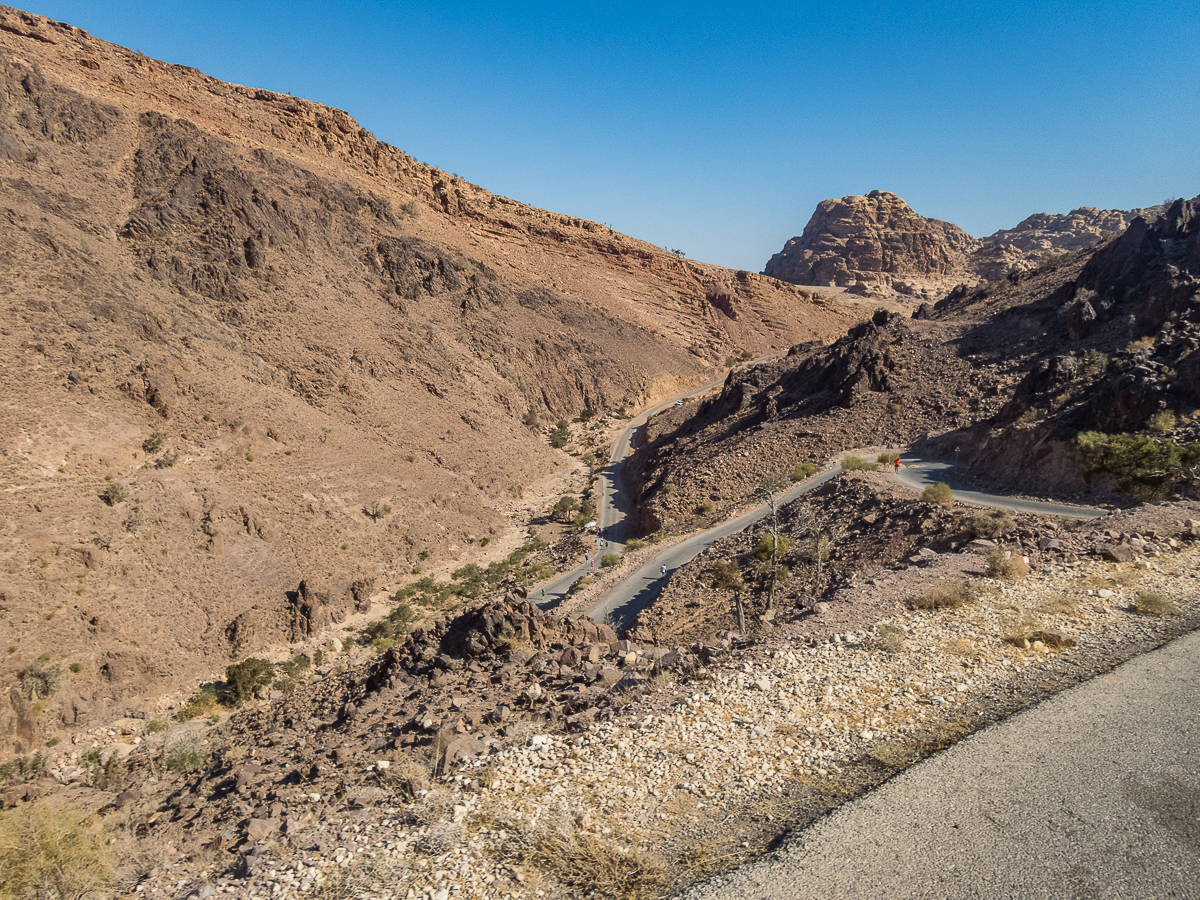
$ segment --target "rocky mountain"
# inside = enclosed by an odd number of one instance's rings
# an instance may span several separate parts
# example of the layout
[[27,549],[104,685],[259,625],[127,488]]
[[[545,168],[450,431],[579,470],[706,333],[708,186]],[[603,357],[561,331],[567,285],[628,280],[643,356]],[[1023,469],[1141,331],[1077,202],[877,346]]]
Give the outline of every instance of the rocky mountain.
[[1138,217],[1153,219],[1165,212],[1163,206],[1125,211],[1082,207],[1064,215],[1040,213],[1029,217],[1011,229],[1004,229],[978,240],[952,224],[920,216],[895,194],[876,190],[865,196],[851,196],[821,202],[800,237],[794,237],[768,261],[763,273],[799,285],[839,286],[858,294],[881,296],[891,293],[928,299],[961,282],[996,281],[1015,272],[1029,272],[1051,256],[1089,248],[1125,230]]
[[952,224],[919,216],[897,195],[876,189],[865,196],[853,195],[821,202],[800,236],[793,238],[768,261],[763,273],[794,284],[843,287],[860,294],[890,289],[927,296],[972,276],[969,255],[981,246],[980,242]]
[[[8,651],[0,665],[0,749],[23,747],[222,671],[232,659],[281,642],[316,641],[323,628],[359,611],[415,567],[482,561],[520,545],[528,519],[581,463],[548,444],[545,423],[590,409],[598,420],[717,374],[730,356],[761,353],[841,332],[851,320],[834,306],[775,279],[694,262],[577,217],[532,208],[417,161],[371,135],[347,114],[297,97],[222,82],[102,41],[66,24],[0,7],[0,482],[0,628]],[[49,697],[10,687],[42,658],[63,676]],[[583,451],[581,424],[569,448]]]
[[[766,475],[807,463],[822,464],[831,452],[869,446],[917,447],[925,455],[947,457],[961,447],[961,472],[1004,490],[1123,503],[1139,498],[1192,495],[1200,482],[1200,381],[1200,243],[1200,202],[1179,200],[1152,222],[1137,217],[1121,235],[1095,248],[1050,257],[1039,266],[972,288],[960,286],[934,304],[922,304],[909,319],[881,310],[830,345],[797,345],[784,357],[731,373],[718,396],[661,414],[649,423],[626,480],[641,496],[641,528],[647,532],[686,526],[700,513],[717,515],[745,501]],[[1077,446],[1077,434],[1099,434],[1086,449]]]

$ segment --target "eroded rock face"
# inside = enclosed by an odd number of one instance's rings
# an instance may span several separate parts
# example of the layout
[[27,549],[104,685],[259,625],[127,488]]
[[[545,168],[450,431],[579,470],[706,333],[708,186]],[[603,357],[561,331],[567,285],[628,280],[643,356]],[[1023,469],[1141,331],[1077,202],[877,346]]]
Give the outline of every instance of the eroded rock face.
[[1091,207],[1081,207],[1066,214],[1054,214],[1040,213],[1029,216],[1012,229],[1002,229],[982,239],[985,245],[1019,251],[1018,256],[1022,255],[1030,260],[1039,260],[1049,255],[1080,250],[1090,247],[1125,230],[1139,216],[1149,219],[1155,218],[1165,210],[1163,206],[1128,211],[1111,209],[1101,210]]
[[961,280],[973,272],[968,257],[982,243],[953,224],[919,216],[905,201],[890,192],[875,190],[865,196],[852,195],[820,203],[801,236],[790,239],[782,251],[771,258],[764,270],[767,275],[796,284],[838,286],[869,294],[874,289],[890,289],[895,282],[903,282],[907,293],[919,292],[925,285],[914,288],[913,281]]
[[997,281],[1017,272],[1029,271],[1051,256],[1085,249],[1125,231],[1139,216],[1150,221],[1167,212],[1163,206],[1125,211],[1082,207],[1065,214],[1039,213],[1028,217],[1012,229],[1002,229],[980,240],[952,224],[920,216],[895,194],[877,190],[865,196],[853,195],[821,202],[800,237],[794,237],[768,263],[763,273],[795,284],[843,287],[857,294],[880,295],[888,291],[918,299],[936,292],[950,280]]

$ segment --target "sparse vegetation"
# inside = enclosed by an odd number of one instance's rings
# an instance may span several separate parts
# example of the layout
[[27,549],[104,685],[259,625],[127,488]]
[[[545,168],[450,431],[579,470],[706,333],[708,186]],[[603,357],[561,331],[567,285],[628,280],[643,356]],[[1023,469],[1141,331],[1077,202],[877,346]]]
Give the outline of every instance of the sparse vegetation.
[[570,442],[571,438],[570,424],[565,419],[561,419],[556,424],[555,428],[550,432],[549,437],[550,444],[557,449],[562,449]]
[[389,505],[376,500],[371,503],[371,505],[363,510],[364,514],[374,522],[378,522],[380,519],[390,515],[392,509]]
[[938,582],[922,594],[910,599],[909,604],[914,609],[932,610],[958,608],[976,599],[977,593],[969,581],[960,580]]
[[1200,478],[1200,443],[1181,445],[1168,439],[1156,440],[1147,435],[1109,435],[1098,432],[1080,432],[1071,444],[1081,455],[1086,465],[1085,477],[1100,472],[1112,474],[1128,489],[1138,486],[1166,488],[1174,484],[1194,485]]
[[1028,574],[1028,566],[1020,555],[997,547],[989,550],[987,554],[987,566],[985,572],[989,577],[1010,580],[1016,579]]
[[889,653],[897,653],[902,650],[908,633],[902,626],[887,624],[879,624],[875,630],[875,646],[879,649]]
[[1177,418],[1174,412],[1167,410],[1163,410],[1150,416],[1146,422],[1146,429],[1152,431],[1162,434],[1170,433],[1174,430],[1177,424]]
[[968,527],[975,538],[989,539],[1006,533],[1014,528],[1016,524],[1010,513],[1004,510],[993,510],[985,512],[979,512],[972,515],[969,520]]
[[791,478],[792,482],[798,482],[806,480],[816,474],[817,468],[815,464],[807,462],[797,463],[792,473]]
[[228,666],[226,670],[226,680],[228,687],[230,702],[235,706],[240,706],[252,699],[260,688],[264,688],[271,683],[273,676],[272,666],[267,660],[251,657],[239,663]]
[[218,706],[218,694],[213,686],[205,686],[183,707],[176,714],[176,719],[182,723],[208,714]]
[[950,505],[953,501],[952,491],[949,485],[943,482],[939,482],[925,487],[922,493],[922,500],[927,503],[944,506]]
[[1178,605],[1161,593],[1152,591],[1138,591],[1133,604],[1133,610],[1143,615],[1158,617],[1179,615],[1180,610]]
[[736,592],[743,589],[744,583],[737,564],[731,560],[716,561],[710,569],[713,579],[713,584],[716,589],[726,591]]
[[778,541],[778,547],[776,547],[775,536],[770,533],[764,533],[756,543],[753,553],[754,557],[761,562],[769,559],[773,556],[781,556],[787,553],[790,543],[787,536],[779,536]]
[[24,804],[0,817],[0,900],[79,900],[104,893],[114,880],[116,868],[115,852],[108,835],[98,823],[49,800]]
[[877,457],[877,463],[885,465],[892,465],[899,459],[901,454],[897,452],[887,451],[880,453]]
[[114,482],[106,485],[99,494],[100,498],[107,506],[112,507],[122,502],[126,499],[127,493],[125,487],[118,483]]
[[846,471],[876,471],[877,465],[861,457],[854,455],[848,455],[842,461],[842,468]]
[[601,562],[602,566],[607,567],[615,567],[620,563],[621,559],[620,554],[612,553],[602,555]]
[[164,446],[168,436],[164,432],[155,431],[141,443],[142,449],[148,455],[152,455],[158,452]]
[[22,691],[29,700],[35,701],[49,698],[57,689],[61,680],[61,673],[58,667],[48,664],[47,661],[40,658],[18,672],[18,679],[21,685]]

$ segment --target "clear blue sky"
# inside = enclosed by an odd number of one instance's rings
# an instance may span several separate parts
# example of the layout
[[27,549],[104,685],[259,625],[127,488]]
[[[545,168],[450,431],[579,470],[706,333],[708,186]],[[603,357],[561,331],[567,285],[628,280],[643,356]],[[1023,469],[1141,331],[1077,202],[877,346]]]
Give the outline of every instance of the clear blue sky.
[[294,94],[344,109],[378,137],[423,160],[518,201],[610,224],[621,231],[706,261],[756,271],[804,226],[819,200],[881,189],[896,192],[922,215],[948,220],[980,237],[1037,212],[1065,212],[1075,207],[1128,208],[1200,193],[1200,4],[1193,0],[961,2],[620,3],[269,2],[214,0],[47,0],[30,9],[168,62],[190,65],[220,79]]

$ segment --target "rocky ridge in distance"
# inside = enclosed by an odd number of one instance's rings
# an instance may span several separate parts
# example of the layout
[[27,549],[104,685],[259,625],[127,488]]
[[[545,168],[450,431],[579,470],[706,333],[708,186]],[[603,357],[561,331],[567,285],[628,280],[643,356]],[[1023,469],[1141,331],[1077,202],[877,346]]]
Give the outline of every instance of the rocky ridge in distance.
[[1040,213],[1028,217],[1012,229],[1002,229],[980,240],[954,225],[919,215],[895,194],[877,189],[864,196],[852,195],[820,202],[801,235],[791,239],[765,265],[763,273],[798,285],[839,287],[856,294],[879,297],[896,296],[926,300],[934,298],[960,282],[992,281],[1034,269],[1051,256],[1089,248],[1122,232],[1138,217],[1153,219],[1164,212],[1165,205],[1124,211],[1082,207],[1065,214]]

